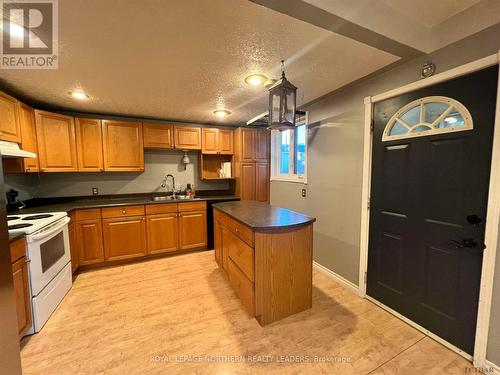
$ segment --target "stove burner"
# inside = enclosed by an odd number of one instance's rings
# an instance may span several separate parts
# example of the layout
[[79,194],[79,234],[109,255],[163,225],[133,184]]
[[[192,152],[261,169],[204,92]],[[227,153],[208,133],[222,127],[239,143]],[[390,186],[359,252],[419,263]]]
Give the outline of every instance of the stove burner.
[[7,221],[16,220],[20,219],[20,217],[18,216],[8,216],[7,219]]
[[33,220],[37,220],[42,219],[49,218],[53,216],[52,214],[39,214],[37,215],[33,215],[22,218],[21,220],[27,220],[25,221]]
[[19,229],[32,226],[33,224],[28,223],[24,223],[22,224],[16,224],[8,226],[8,230],[12,230]]

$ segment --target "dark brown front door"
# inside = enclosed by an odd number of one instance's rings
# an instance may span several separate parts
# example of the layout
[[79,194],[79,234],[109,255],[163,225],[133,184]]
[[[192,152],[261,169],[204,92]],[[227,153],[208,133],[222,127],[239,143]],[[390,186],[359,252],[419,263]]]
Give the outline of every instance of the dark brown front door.
[[[372,167],[370,225],[367,285],[367,294],[468,353],[473,354],[484,242],[484,235],[498,76],[498,66],[487,69],[377,103],[374,107],[374,121]],[[396,140],[382,141],[384,129],[390,118],[403,106],[415,100],[430,96],[442,96],[457,100],[467,108],[473,121],[473,129]]]

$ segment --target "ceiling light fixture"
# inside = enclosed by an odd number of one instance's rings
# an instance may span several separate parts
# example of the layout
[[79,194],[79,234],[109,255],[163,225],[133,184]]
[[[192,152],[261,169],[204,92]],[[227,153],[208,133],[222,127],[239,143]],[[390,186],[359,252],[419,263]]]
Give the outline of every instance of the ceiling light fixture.
[[230,111],[223,109],[218,109],[213,112],[215,115],[221,118],[223,118],[230,115],[231,113]]
[[245,79],[245,83],[252,86],[262,86],[268,79],[267,77],[261,74],[254,74],[247,76]]
[[77,100],[87,100],[89,99],[89,95],[85,93],[85,92],[82,88],[78,87],[72,91],[68,92],[69,95],[73,98]]
[[273,130],[282,130],[293,129],[295,126],[296,102],[296,95],[297,87],[295,86],[286,79],[284,68],[284,59],[281,63],[282,72],[281,79],[275,83],[272,87],[269,88],[269,128]]

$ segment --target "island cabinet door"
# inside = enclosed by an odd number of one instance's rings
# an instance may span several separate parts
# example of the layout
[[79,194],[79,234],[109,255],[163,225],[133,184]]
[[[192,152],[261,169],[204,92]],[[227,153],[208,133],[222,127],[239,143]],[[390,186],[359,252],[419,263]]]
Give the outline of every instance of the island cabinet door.
[[171,213],[169,214],[155,215],[147,216],[147,234],[148,254],[156,254],[174,251],[178,249],[178,213]]
[[196,211],[192,212],[181,212],[179,215],[179,249],[189,249],[206,247],[207,243],[206,213],[207,211]]
[[99,219],[88,219],[90,220],[80,221],[75,223],[77,248],[79,255],[79,265],[86,265],[105,262],[104,261],[103,236],[101,220]]
[[215,220],[214,223],[214,245],[215,259],[219,266],[220,267],[222,267],[222,227],[219,221]]
[[104,248],[105,258],[106,261],[111,261],[127,259],[145,256],[147,253],[146,228],[146,221],[144,215],[137,217],[113,218],[103,219]]

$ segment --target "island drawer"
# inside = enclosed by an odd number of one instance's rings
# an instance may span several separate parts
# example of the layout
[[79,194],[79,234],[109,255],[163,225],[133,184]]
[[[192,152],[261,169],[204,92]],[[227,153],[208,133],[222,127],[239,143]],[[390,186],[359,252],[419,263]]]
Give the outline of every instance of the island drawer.
[[102,209],[102,217],[105,218],[121,217],[130,216],[142,216],[146,213],[143,205],[135,205],[133,206],[129,206],[111,207]]
[[187,202],[179,203],[178,206],[178,211],[180,212],[193,211],[201,211],[206,210],[206,201],[199,201],[195,202]]
[[230,217],[226,217],[226,219],[224,223],[228,228],[230,230],[249,245],[253,247],[254,245],[254,234],[252,230],[251,229],[235,220]]
[[254,281],[254,249],[248,245],[239,238],[233,233],[228,231],[226,237],[223,241],[227,247],[228,251],[228,255],[232,260],[251,281]]
[[177,213],[178,208],[176,203],[167,203],[163,204],[157,204],[147,205],[145,206],[147,215],[162,214],[173,213]]
[[237,294],[243,303],[245,307],[252,317],[255,315],[254,302],[254,285],[243,273],[229,257],[228,262],[228,268],[227,270],[230,284]]

